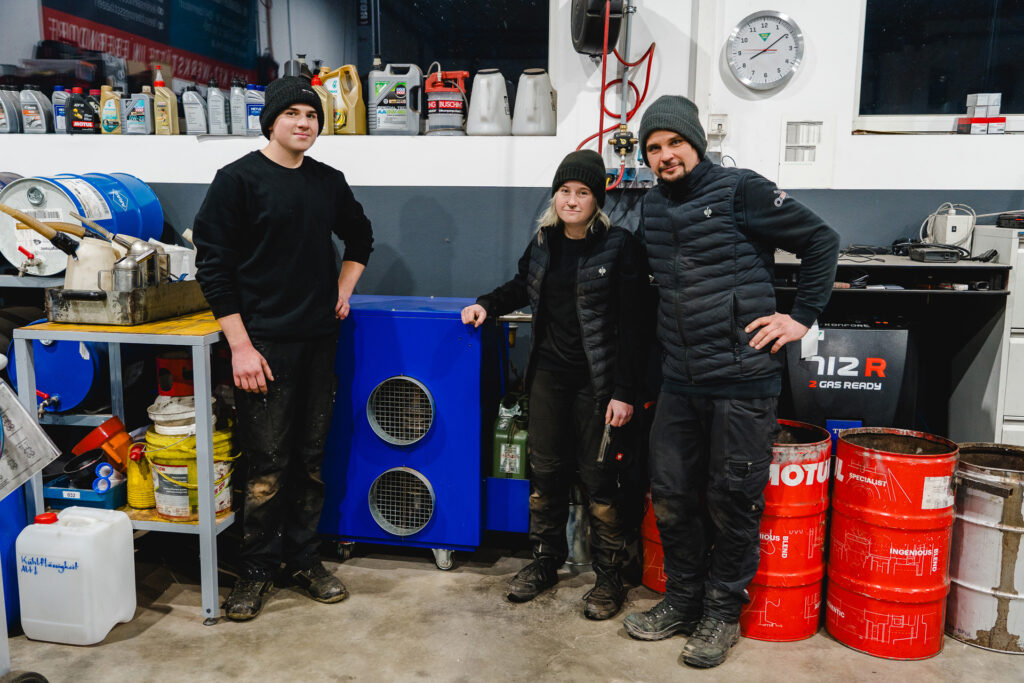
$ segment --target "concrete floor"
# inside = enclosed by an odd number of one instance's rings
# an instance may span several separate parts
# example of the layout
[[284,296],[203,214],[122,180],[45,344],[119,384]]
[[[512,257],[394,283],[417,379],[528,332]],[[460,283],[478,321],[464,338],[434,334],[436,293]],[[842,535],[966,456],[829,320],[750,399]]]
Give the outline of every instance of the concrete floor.
[[[658,681],[681,679],[716,681],[902,681],[906,683],[941,681],[1024,681],[1024,657],[992,653],[946,638],[944,651],[932,660],[895,663],[852,651],[821,632],[805,642],[777,644],[741,639],[725,664],[715,670],[695,671],[677,661],[684,637],[653,643],[636,642],[626,635],[619,617],[607,622],[590,622],[582,616],[581,597],[593,581],[593,573],[562,570],[558,587],[528,604],[512,605],[502,597],[506,581],[529,560],[523,552],[482,549],[472,555],[456,554],[456,567],[447,573],[436,569],[428,551],[409,551],[375,547],[362,550],[344,564],[326,563],[349,587],[351,598],[334,606],[315,603],[294,588],[275,588],[261,616],[248,624],[220,620],[214,627],[201,624],[199,584],[186,552],[168,560],[139,558],[137,565],[138,608],[134,621],[116,626],[100,646],[76,647],[29,641],[23,636],[10,639],[13,669],[37,671],[53,682],[278,681],[383,681],[406,680],[477,681]],[[644,587],[632,589],[624,612],[652,607],[660,597]],[[221,595],[225,598],[232,579],[224,577]]]

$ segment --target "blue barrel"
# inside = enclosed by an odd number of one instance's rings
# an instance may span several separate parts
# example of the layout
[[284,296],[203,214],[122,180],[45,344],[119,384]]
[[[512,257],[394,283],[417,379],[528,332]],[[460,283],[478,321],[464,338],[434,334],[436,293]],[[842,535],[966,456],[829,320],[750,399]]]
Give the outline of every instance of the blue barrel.
[[68,174],[40,178],[50,181],[64,190],[79,209],[78,213],[90,219],[96,213],[89,210],[73,186],[75,181],[83,181],[93,187],[103,198],[112,217],[93,220],[111,232],[137,237],[144,240],[161,238],[163,228],[163,212],[158,199],[149,186],[134,176],[124,173],[87,173],[82,175]]
[[[43,342],[39,340],[33,340],[36,383],[37,390],[52,396],[56,395],[60,397],[59,403],[46,406],[46,412],[65,412],[75,408],[87,400],[94,390],[98,391],[109,384],[107,344],[72,341]],[[17,389],[17,365],[14,342],[8,349],[8,373],[12,385]],[[37,396],[37,402],[43,402],[43,398]]]
[[15,180],[19,179],[23,177],[15,173],[7,172],[0,172],[0,189],[7,185]]
[[[19,488],[0,501],[0,559],[2,559],[3,587],[8,629],[12,630],[18,622],[20,614],[16,568],[15,547],[16,537],[27,524],[26,513],[26,503],[23,488]],[[8,635],[0,633],[0,638]]]

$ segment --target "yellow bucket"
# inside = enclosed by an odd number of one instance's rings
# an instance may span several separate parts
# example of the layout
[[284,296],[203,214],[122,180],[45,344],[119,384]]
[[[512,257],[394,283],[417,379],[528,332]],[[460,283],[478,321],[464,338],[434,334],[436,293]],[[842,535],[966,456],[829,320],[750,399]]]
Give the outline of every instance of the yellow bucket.
[[[146,434],[146,455],[152,467],[154,494],[157,513],[162,517],[175,521],[187,521],[198,519],[198,508],[196,448],[195,436],[160,435],[150,428]],[[215,512],[219,514],[230,510],[232,493],[230,483],[233,463],[239,455],[232,455],[231,429],[217,431],[213,433],[214,487]]]

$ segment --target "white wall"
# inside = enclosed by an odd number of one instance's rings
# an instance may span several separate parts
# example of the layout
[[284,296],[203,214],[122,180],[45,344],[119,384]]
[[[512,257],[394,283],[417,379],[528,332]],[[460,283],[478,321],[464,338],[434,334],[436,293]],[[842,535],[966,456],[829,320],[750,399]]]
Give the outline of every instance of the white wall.
[[823,119],[834,126],[834,164],[799,186],[841,189],[984,189],[1017,190],[1024,187],[1024,167],[1018,162],[1024,152],[1024,135],[984,136],[932,135],[851,135],[857,100],[857,71],[865,1],[786,0],[772,4],[772,8],[790,15],[798,23],[806,38],[805,61],[799,73],[780,91],[762,100],[741,86],[721,69],[722,47],[733,26],[744,17],[767,6],[759,0],[703,0],[700,7],[713,15],[713,27],[701,39],[699,50],[713,59],[705,114],[728,113],[731,129],[722,148],[742,165],[778,181],[782,120],[791,115]]
[[20,64],[21,60],[31,57],[36,43],[40,40],[42,35],[41,18],[41,0],[0,0],[0,64]]
[[[275,61],[283,68],[285,62],[294,57],[294,53],[305,53],[311,68],[314,59],[321,59],[332,68],[356,61],[356,20],[355,3],[351,1],[323,0],[273,0],[270,15],[271,45]],[[261,3],[256,3],[260,21],[260,48],[266,47],[267,16]],[[289,15],[291,22],[291,54],[289,54]]]

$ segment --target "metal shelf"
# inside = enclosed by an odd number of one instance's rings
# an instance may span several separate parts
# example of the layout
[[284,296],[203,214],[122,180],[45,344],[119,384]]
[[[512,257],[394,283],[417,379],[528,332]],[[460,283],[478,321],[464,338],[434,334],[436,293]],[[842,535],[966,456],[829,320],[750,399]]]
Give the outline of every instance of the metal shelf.
[[80,426],[99,426],[112,417],[113,413],[103,414],[74,414],[52,413],[44,413],[38,423],[45,425]]
[[64,282],[64,276],[35,276],[31,275],[21,276],[9,275],[0,275],[0,288],[13,288],[40,289],[50,287],[63,286]]
[[[200,528],[198,522],[181,522],[159,521],[147,519],[137,519],[133,516],[136,512],[128,508],[120,508],[132,518],[132,528],[136,530],[165,532],[200,535]],[[218,516],[214,533],[218,534],[234,522],[235,516],[234,511],[222,516]]]

